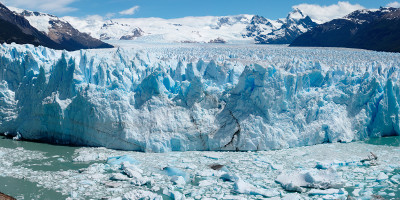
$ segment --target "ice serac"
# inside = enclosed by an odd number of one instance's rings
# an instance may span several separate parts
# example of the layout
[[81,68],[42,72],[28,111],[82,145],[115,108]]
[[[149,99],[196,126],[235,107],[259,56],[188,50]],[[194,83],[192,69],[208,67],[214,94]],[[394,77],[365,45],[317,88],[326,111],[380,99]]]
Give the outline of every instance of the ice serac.
[[364,51],[328,49],[313,49],[261,46],[240,47],[234,46],[195,45],[141,46],[102,50],[84,50],[73,52],[66,52],[28,45],[5,45],[0,46],[0,132],[13,135],[20,134],[22,138],[62,144],[101,146],[118,149],[154,152],[202,150],[269,150],[331,142],[348,142],[373,137],[399,135],[399,103],[400,89],[398,79],[400,58],[399,54]]

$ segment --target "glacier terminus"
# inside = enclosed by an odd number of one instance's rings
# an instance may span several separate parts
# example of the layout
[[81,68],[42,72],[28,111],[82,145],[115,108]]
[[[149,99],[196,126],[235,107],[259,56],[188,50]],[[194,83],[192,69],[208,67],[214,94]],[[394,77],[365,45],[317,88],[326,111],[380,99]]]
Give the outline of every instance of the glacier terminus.
[[98,50],[62,51],[28,45],[2,44],[0,51],[0,132],[30,140],[72,145],[99,146],[115,149],[154,152],[205,150],[226,151],[249,151],[279,149],[333,142],[349,142],[375,137],[400,135],[399,106],[400,99],[399,70],[400,54],[349,49],[327,48],[293,48],[285,46],[276,46],[200,44],[140,44],[122,45],[118,48]]

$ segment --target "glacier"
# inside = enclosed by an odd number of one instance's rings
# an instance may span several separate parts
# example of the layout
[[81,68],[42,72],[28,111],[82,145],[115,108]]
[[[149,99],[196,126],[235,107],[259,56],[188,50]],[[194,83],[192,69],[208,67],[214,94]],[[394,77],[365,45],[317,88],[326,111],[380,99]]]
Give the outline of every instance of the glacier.
[[19,135],[24,139],[71,145],[100,146],[114,149],[155,152],[209,150],[222,151],[247,151],[279,149],[333,142],[349,142],[375,137],[400,135],[399,113],[400,93],[399,76],[400,54],[348,49],[322,48],[292,48],[284,46],[277,46],[198,44],[170,44],[156,45],[142,43],[101,50],[61,51],[29,45],[1,44],[0,52],[0,132],[6,135]]

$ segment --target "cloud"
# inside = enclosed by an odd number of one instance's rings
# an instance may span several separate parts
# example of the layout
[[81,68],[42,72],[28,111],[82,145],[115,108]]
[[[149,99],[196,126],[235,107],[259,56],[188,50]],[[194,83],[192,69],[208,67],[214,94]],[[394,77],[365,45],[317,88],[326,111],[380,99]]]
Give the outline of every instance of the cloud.
[[296,8],[300,9],[303,13],[303,14],[307,15],[315,21],[321,23],[323,23],[331,20],[336,18],[340,18],[356,10],[363,9],[365,8],[359,4],[352,4],[348,2],[339,1],[337,4],[327,5],[329,6],[323,6],[315,4],[301,4],[293,6],[292,8]]
[[38,11],[54,13],[60,13],[58,14],[72,12],[78,10],[77,8],[71,7],[69,5],[80,0],[3,0],[3,1],[7,6],[11,6],[20,8],[27,9],[34,11]]
[[139,8],[139,6],[135,6],[126,10],[124,10],[120,12],[119,13],[119,14],[124,15],[132,15],[136,13],[136,12]]
[[388,7],[400,8],[400,3],[396,1],[394,2],[390,2],[392,3],[387,4],[387,8]]

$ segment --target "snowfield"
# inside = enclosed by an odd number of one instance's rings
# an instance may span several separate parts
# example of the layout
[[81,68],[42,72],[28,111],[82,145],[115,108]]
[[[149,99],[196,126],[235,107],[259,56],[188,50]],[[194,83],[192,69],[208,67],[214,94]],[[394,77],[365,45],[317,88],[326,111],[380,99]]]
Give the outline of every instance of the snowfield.
[[[399,76],[400,54],[345,49],[291,48],[279,46],[193,44],[153,45],[142,43],[122,46],[118,48],[105,50],[85,50],[73,52],[66,52],[28,45],[3,44],[0,48],[0,132],[28,139],[65,144],[99,146],[116,149],[156,152],[208,150],[235,150],[246,151],[279,149],[333,142],[348,142],[383,136],[399,135],[399,105],[400,97]],[[238,192],[251,193],[248,189],[240,189],[243,184],[237,184]],[[270,194],[274,191],[261,191]]]

